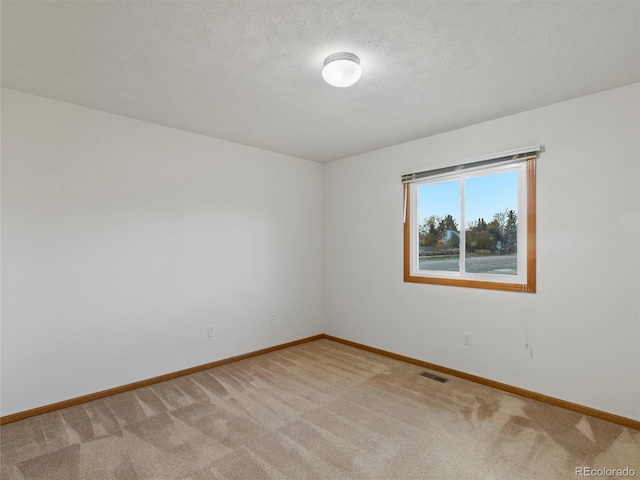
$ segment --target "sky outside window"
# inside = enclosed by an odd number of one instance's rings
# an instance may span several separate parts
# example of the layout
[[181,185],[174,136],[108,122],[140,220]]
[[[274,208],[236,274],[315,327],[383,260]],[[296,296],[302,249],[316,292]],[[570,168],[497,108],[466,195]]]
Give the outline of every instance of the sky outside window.
[[[465,188],[466,204],[466,222],[475,221],[482,217],[487,223],[492,221],[495,213],[502,212],[506,209],[518,211],[518,177],[517,172],[507,172],[505,173],[488,175],[470,178],[466,180]],[[447,215],[451,215],[457,222],[460,228],[460,188],[458,180],[440,183],[424,185],[419,188],[419,225],[432,214],[443,218]]]

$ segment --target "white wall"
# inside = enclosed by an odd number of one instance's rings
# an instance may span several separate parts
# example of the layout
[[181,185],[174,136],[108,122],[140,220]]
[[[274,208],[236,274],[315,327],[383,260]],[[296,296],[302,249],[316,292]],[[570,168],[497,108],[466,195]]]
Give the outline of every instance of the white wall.
[[[330,163],[325,169],[325,333],[638,420],[640,420],[640,86],[636,84]],[[442,286],[402,283],[402,191],[399,179],[402,171],[541,143],[547,148],[538,161],[537,247],[538,293],[532,295]],[[533,358],[524,346],[524,326],[532,330]],[[472,332],[473,346],[465,347],[462,343],[462,331]]]
[[[640,85],[633,85],[323,165],[3,89],[2,94],[2,377],[1,416],[323,332],[639,420],[640,417]],[[402,171],[538,143],[546,145],[538,166],[538,293],[534,295],[402,283]],[[524,347],[523,324],[533,332],[533,358]],[[462,331],[472,332],[473,346],[462,346]],[[206,337],[206,326],[213,322],[218,330],[214,338]],[[279,316],[276,326],[268,324],[272,312]]]
[[[4,89],[2,97],[2,416],[320,333],[323,329],[323,290],[322,165]],[[215,323],[216,336],[207,338],[207,324]],[[277,324],[270,325],[271,313],[277,314]]]

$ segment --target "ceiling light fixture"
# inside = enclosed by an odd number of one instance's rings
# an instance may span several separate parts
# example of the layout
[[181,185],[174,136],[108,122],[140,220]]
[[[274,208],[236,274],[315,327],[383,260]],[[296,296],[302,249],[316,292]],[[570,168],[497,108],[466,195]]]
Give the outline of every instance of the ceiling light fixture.
[[343,52],[330,55],[325,59],[322,74],[325,81],[331,85],[337,87],[349,87],[358,81],[361,75],[360,61],[358,57],[352,53]]

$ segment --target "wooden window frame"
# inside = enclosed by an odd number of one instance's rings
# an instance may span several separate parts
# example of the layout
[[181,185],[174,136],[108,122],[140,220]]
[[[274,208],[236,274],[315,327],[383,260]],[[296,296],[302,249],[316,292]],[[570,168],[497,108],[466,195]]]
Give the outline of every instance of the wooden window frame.
[[527,237],[526,260],[527,267],[526,278],[526,283],[516,283],[484,281],[478,280],[420,276],[411,275],[411,210],[412,206],[409,197],[410,184],[404,184],[405,192],[404,253],[404,282],[464,287],[530,293],[536,293],[536,157],[526,159],[526,177],[527,193],[526,197],[527,207]]

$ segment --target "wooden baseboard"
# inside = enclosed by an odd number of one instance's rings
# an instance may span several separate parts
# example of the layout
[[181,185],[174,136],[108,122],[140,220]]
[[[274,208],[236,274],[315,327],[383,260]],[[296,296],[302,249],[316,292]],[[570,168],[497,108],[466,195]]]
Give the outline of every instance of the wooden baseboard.
[[36,408],[5,416],[0,418],[0,425],[6,424],[103,398],[176,378],[263,354],[320,339],[326,339],[391,358],[412,364],[511,393],[590,416],[601,419],[640,431],[640,421],[627,418],[531,391],[427,362],[325,334],[319,334],[313,336],[224,359],[117,387]]
[[584,406],[560,399],[506,384],[438,365],[383,350],[336,337],[330,335],[322,334],[322,338],[330,340],[374,353],[391,358],[416,365],[487,386],[559,407],[604,420],[640,431],[640,421],[635,420]]
[[195,373],[248,358],[316,340],[323,338],[322,334],[317,335],[278,345],[208,363],[144,380],[113,388],[78,397],[20,412],[6,416],[0,417],[0,425],[6,424],[69,407],[96,400],[113,395],[173,379],[178,377]]

